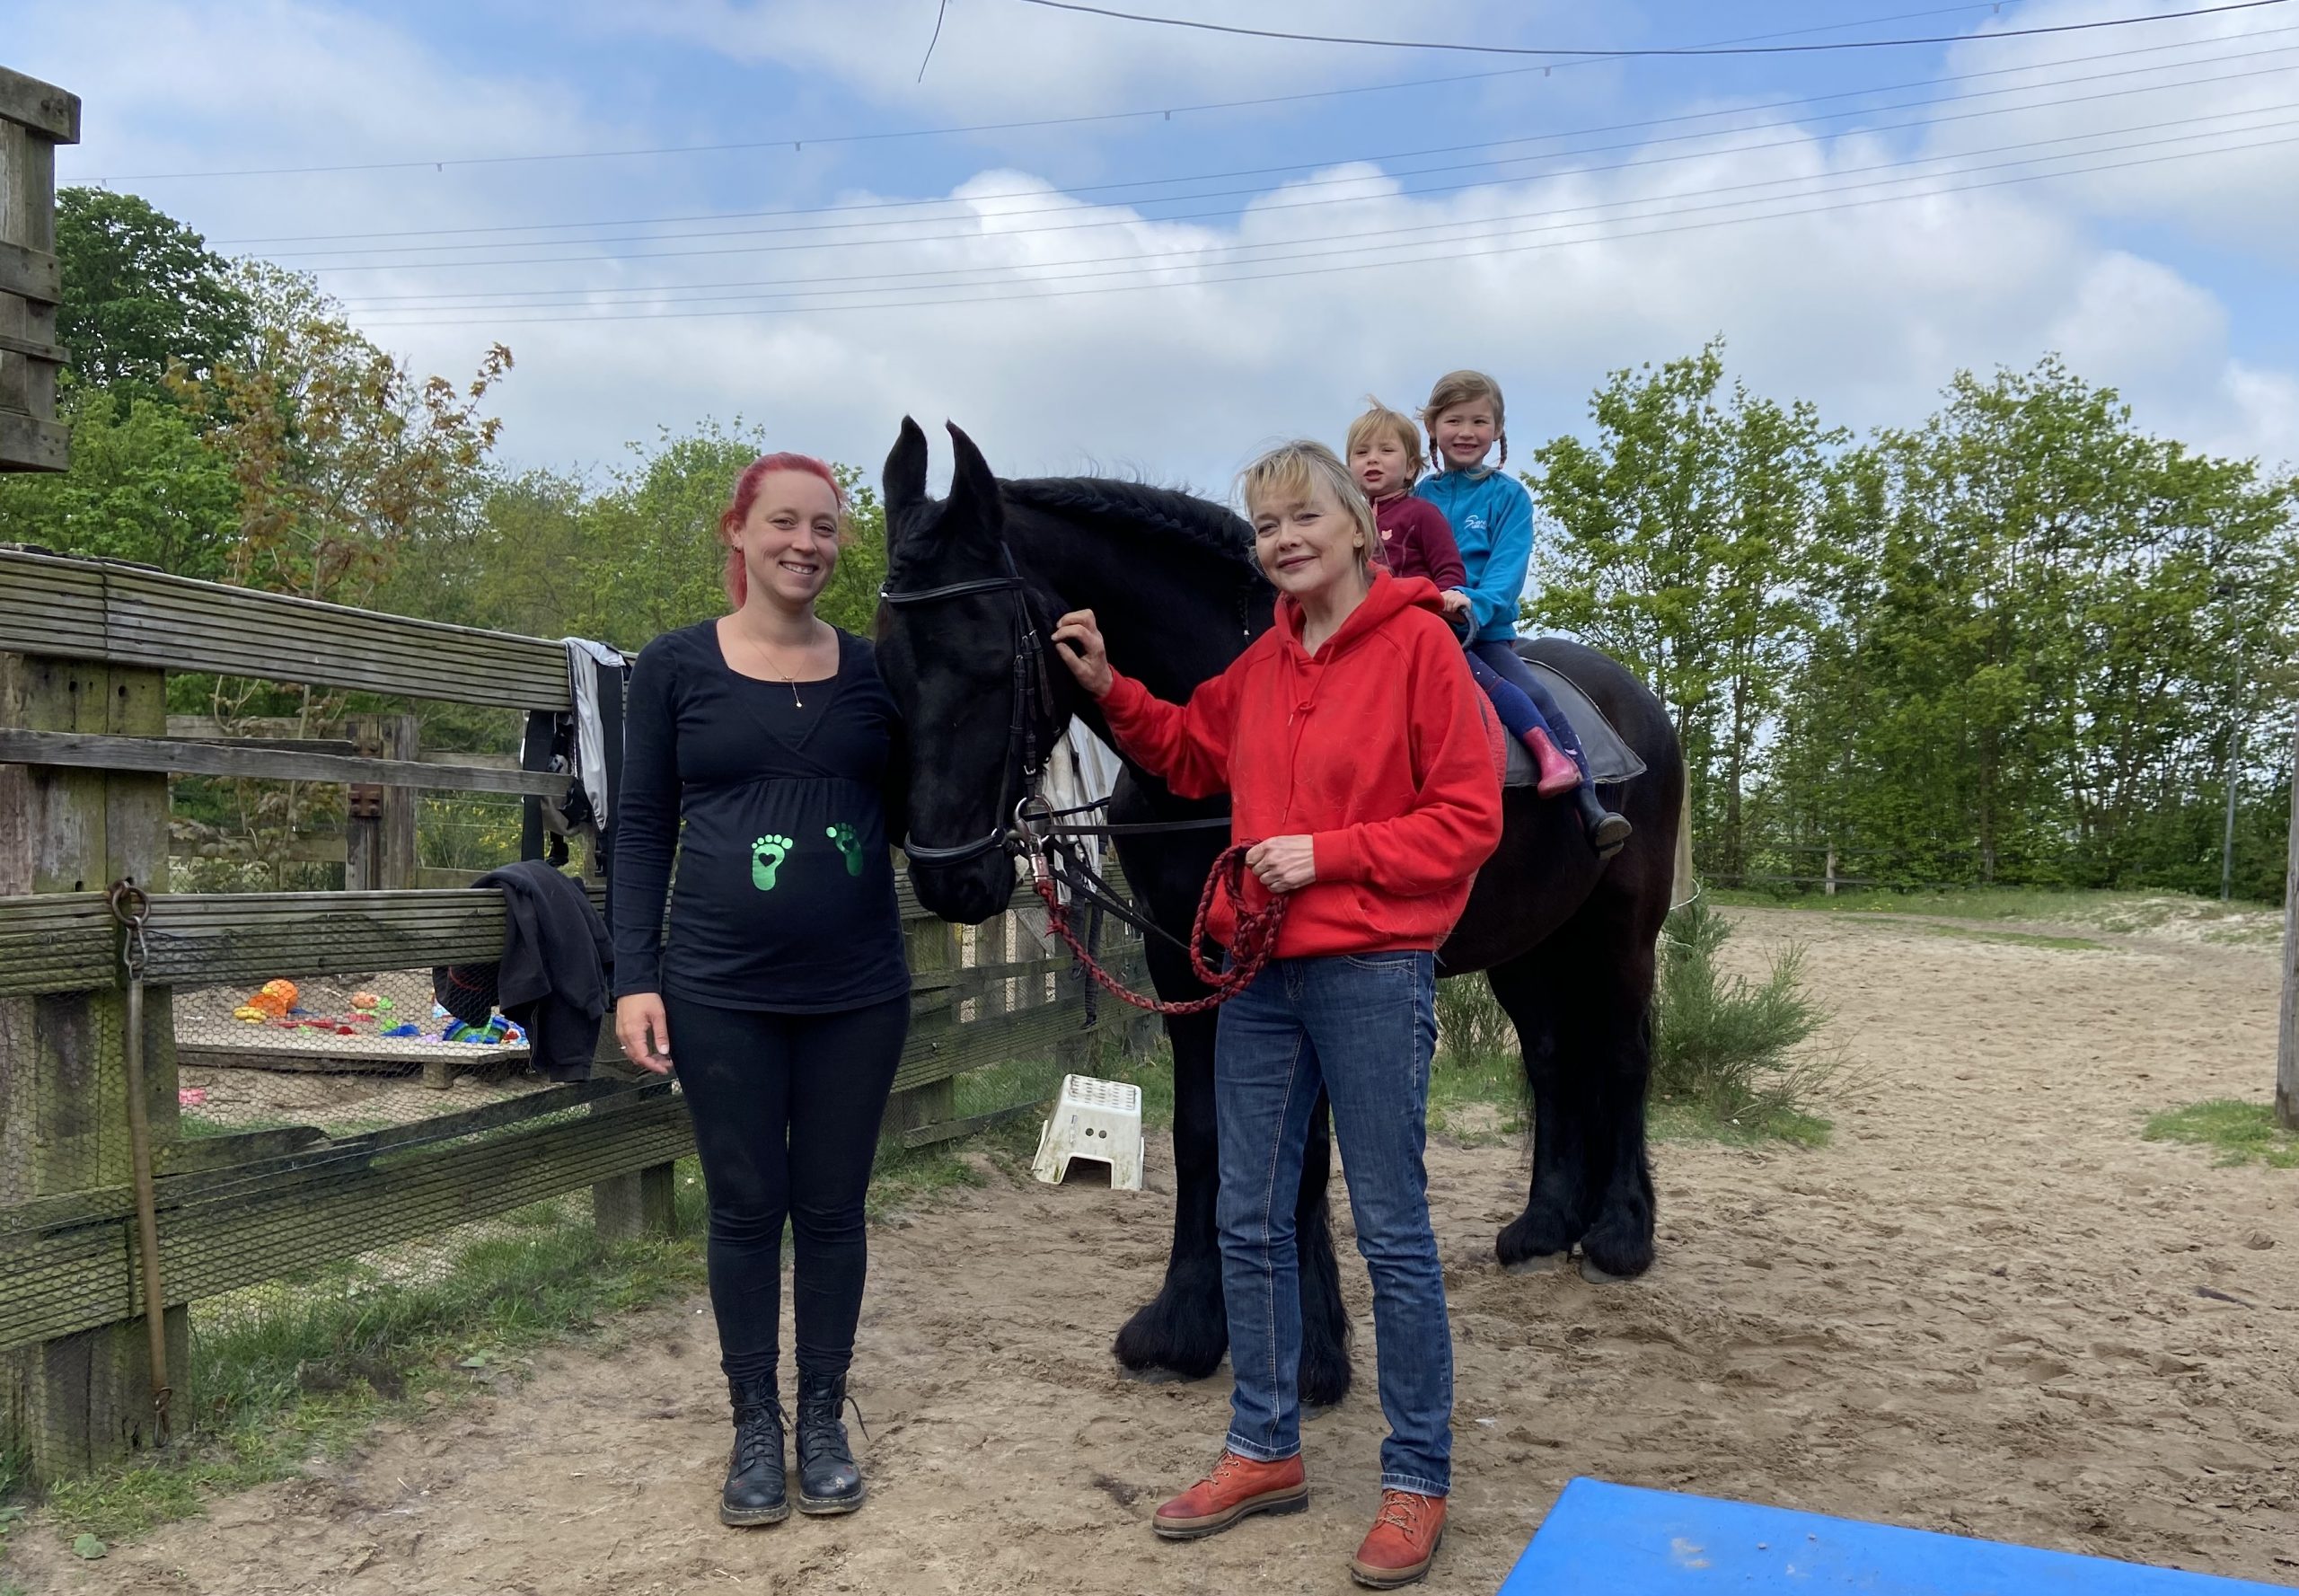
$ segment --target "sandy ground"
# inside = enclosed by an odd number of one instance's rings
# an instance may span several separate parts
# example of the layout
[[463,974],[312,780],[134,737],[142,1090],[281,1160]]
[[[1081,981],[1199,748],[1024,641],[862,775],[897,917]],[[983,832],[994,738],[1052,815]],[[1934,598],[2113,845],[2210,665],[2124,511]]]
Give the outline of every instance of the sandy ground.
[[[1661,1146],[1661,1262],[1648,1280],[1624,1287],[1497,1272],[1491,1239],[1520,1206],[1525,1170],[1514,1148],[1432,1148],[1434,1195],[1458,1337],[1457,1496],[1432,1592],[1493,1592],[1566,1479],[1581,1473],[2293,1584],[2299,1571],[2299,1172],[2213,1168],[2208,1151],[2139,1141],[2146,1112],[2212,1096],[2263,1097],[2272,1083],[2276,963],[2272,950],[2127,938],[2090,952],[1992,942],[1906,922],[1747,912],[1731,955],[1750,967],[1783,936],[1809,944],[1809,971],[1865,1082],[1824,1151]],[[1312,1511],[1167,1548],[1146,1527],[1155,1503],[1211,1460],[1226,1415],[1226,1380],[1155,1386],[1121,1380],[1105,1352],[1112,1330],[1157,1282],[1169,1221],[1163,1156],[1146,1195],[993,1183],[878,1234],[855,1384],[875,1437],[860,1449],[876,1495],[856,1518],[735,1532],[712,1517],[727,1432],[709,1322],[692,1301],[630,1320],[612,1349],[556,1354],[524,1388],[378,1435],[357,1458],[240,1497],[80,1565],[33,1525],[12,1572],[33,1592],[407,1593],[761,1592],[1335,1592],[1378,1495],[1371,1327],[1361,1274],[1352,1271],[1362,1393],[1308,1428]]]

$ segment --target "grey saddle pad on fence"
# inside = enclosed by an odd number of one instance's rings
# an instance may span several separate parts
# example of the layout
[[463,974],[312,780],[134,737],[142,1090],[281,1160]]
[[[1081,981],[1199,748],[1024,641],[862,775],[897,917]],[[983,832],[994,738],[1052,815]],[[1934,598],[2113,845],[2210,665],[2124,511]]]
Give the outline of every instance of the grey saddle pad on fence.
[[[1600,784],[1620,784],[1645,772],[1646,765],[1582,691],[1560,671],[1540,661],[1527,659],[1526,663],[1537,675],[1568,719],[1589,762],[1593,780]],[[1529,786],[1535,784],[1537,771],[1529,751],[1514,739],[1511,740],[1505,786]]]

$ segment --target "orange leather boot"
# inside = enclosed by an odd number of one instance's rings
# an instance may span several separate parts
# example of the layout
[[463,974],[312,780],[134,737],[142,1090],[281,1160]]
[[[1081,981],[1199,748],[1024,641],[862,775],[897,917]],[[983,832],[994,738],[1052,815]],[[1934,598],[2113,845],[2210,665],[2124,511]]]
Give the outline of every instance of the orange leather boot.
[[1382,1505],[1373,1525],[1350,1565],[1352,1578],[1361,1586],[1387,1590],[1415,1583],[1425,1577],[1442,1539],[1447,1512],[1447,1499],[1385,1488]]
[[1213,1535],[1254,1513],[1287,1513],[1305,1510],[1309,1495],[1303,1462],[1299,1455],[1276,1462],[1262,1462],[1226,1451],[1208,1476],[1189,1489],[1161,1505],[1152,1518],[1156,1534],[1167,1539],[1192,1539]]

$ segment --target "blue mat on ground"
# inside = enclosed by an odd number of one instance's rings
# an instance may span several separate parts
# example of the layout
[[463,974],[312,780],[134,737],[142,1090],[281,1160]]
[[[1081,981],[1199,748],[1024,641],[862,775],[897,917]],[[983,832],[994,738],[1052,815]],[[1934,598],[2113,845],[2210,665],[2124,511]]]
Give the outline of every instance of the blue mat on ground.
[[2159,1569],[2101,1559],[1576,1478],[1569,1483],[1501,1590],[1500,1596],[1679,1596],[1859,1593],[1863,1596],[2235,1596],[2243,1592],[2289,1592],[2289,1588]]

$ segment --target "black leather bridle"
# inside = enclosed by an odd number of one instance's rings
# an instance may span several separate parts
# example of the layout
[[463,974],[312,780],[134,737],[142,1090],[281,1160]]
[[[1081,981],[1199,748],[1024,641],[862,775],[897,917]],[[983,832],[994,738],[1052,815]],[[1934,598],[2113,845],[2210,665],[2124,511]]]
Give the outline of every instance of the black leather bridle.
[[1022,792],[1012,807],[1010,823],[1002,819],[992,831],[966,842],[947,847],[920,846],[914,838],[904,843],[903,851],[912,863],[931,869],[961,866],[1002,850],[1019,853],[1044,841],[1044,806],[1039,795],[1042,768],[1038,741],[1039,720],[1051,715],[1054,698],[1045,659],[1046,645],[1031,613],[1026,585],[1009,550],[1000,547],[1005,574],[909,591],[881,588],[881,601],[894,607],[912,606],[983,594],[1007,592],[1014,595],[1011,711],[1008,740],[1000,772],[1000,792],[996,813],[1006,816],[1017,768],[1021,772]]

